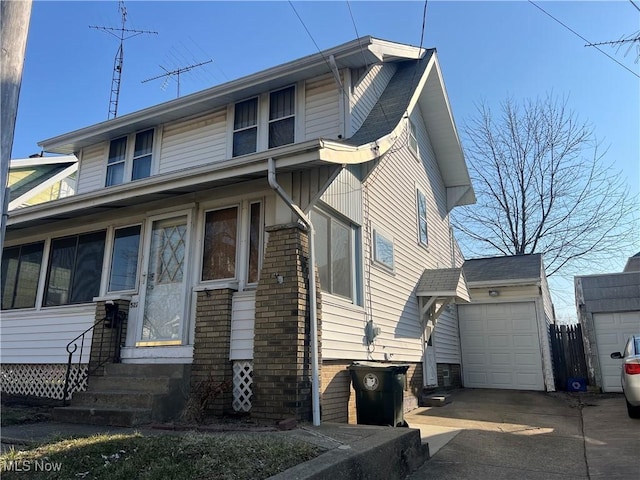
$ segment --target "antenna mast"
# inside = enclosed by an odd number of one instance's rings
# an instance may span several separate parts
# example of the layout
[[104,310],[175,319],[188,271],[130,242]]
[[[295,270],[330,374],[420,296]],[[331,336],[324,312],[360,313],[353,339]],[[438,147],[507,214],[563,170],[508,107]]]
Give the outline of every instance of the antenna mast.
[[179,68],[172,71],[169,71],[161,65],[158,66],[167,73],[161,74],[156,76],[142,81],[141,83],[145,83],[159,78],[166,77],[170,78],[172,75],[176,75],[177,79],[177,98],[180,97],[180,74],[187,72],[197,67],[214,62],[211,58],[210,60],[187,66],[188,67]]
[[123,44],[125,40],[141,34],[158,34],[158,32],[153,31],[126,29],[125,27],[127,14],[127,10],[123,0],[119,0],[119,7],[121,14],[121,28],[89,25],[90,28],[104,31],[119,39],[119,47],[114,59],[114,63],[110,96],[108,119],[116,118],[117,114],[123,66]]

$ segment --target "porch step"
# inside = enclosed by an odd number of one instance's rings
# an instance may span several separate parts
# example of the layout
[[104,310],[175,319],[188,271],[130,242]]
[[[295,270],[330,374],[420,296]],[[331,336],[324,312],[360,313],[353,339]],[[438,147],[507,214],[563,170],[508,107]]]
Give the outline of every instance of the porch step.
[[89,378],[87,392],[119,391],[153,393],[166,393],[174,386],[181,383],[181,379],[174,379],[170,377],[159,376],[155,377],[115,376],[111,374],[104,376],[93,376]]
[[434,394],[423,395],[421,405],[427,407],[440,407],[452,402],[452,400],[450,396],[444,393],[436,393]]
[[104,425],[129,427],[147,424],[152,421],[152,413],[151,409],[145,408],[111,408],[105,407],[95,408],[71,406],[54,408],[53,417],[54,421],[69,423],[78,423],[96,425]]
[[178,418],[185,404],[187,395],[189,391],[190,365],[176,364],[107,364],[96,374],[89,377],[87,390],[83,392],[75,392],[71,400],[71,406],[55,408],[53,413],[54,419],[62,422],[125,426],[139,425],[153,421],[162,422]]

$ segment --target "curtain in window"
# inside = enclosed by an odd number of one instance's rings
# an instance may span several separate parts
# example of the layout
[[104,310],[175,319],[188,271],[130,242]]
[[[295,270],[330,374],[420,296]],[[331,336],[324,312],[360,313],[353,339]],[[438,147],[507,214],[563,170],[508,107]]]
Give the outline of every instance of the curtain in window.
[[233,207],[224,209],[212,211],[207,213],[205,219],[205,231],[202,274],[202,281],[235,278],[238,213],[238,207]]
[[257,119],[258,99],[256,98],[235,104],[234,123],[233,148],[233,157],[243,155],[255,152],[257,147]]
[[132,180],[134,180],[149,177],[151,173],[151,167],[153,143],[153,129],[151,129],[146,131],[138,133],[136,136],[132,169]]
[[273,148],[279,146],[294,143],[295,117],[295,87],[290,87],[285,89],[270,93],[269,136],[269,148]]

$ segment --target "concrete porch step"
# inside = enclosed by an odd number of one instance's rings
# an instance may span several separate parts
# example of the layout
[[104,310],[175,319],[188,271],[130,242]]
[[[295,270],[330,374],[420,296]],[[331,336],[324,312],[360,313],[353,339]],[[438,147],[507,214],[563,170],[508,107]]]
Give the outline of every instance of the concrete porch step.
[[58,407],[53,409],[53,417],[54,421],[69,423],[99,425],[121,426],[128,427],[147,424],[152,421],[152,414],[151,409],[145,408],[117,408],[99,407],[95,408],[86,406],[71,406],[67,407]]
[[440,392],[439,393],[423,394],[421,401],[421,406],[428,407],[440,407],[445,405],[451,403],[452,399],[450,395],[446,393]]
[[182,378],[186,376],[186,370],[188,366],[184,364],[142,364],[120,363],[110,363],[103,367],[104,376],[137,377],[159,377]]
[[139,376],[129,376],[109,375],[107,376],[93,376],[89,378],[87,391],[96,393],[101,392],[120,391],[150,393],[156,393],[160,394],[169,392],[171,389],[181,382],[181,378],[173,378],[165,376],[151,377]]
[[160,402],[164,395],[163,393],[154,393],[133,391],[121,390],[116,391],[93,391],[75,392],[73,395],[73,402],[74,406],[91,407],[106,407],[110,408],[125,405],[131,408],[153,408],[154,403]]

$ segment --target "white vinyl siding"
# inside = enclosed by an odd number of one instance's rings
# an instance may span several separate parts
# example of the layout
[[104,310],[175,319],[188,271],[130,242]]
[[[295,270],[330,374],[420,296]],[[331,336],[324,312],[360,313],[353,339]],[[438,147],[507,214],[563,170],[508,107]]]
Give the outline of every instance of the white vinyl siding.
[[226,109],[192,119],[168,124],[164,127],[159,172],[164,173],[214,162],[223,161],[226,157],[226,135],[227,131],[226,120]]
[[436,353],[436,363],[453,364],[461,364],[461,359],[458,320],[455,306],[451,305],[445,309],[437,320],[433,335],[433,343]]
[[364,309],[332,297],[323,293],[322,300],[322,360],[337,359],[367,360],[367,354],[362,345],[362,340],[364,333],[365,318]]
[[393,64],[385,64],[383,65],[373,65],[361,80],[357,83],[353,89],[351,97],[351,135],[359,129],[375,105],[379,97],[397,70],[397,66]]
[[341,171],[322,196],[321,200],[343,215],[351,220],[358,225],[362,225],[362,188],[360,180],[355,173],[356,167],[352,166],[348,166]]
[[601,376],[601,385],[603,392],[622,392],[621,375],[621,360],[617,359],[611,359],[610,354],[614,352],[623,352],[628,338],[633,334],[637,334],[640,323],[640,312],[633,312],[607,313],[597,313],[593,314],[593,322],[595,326],[595,333]]
[[230,360],[253,360],[253,343],[255,319],[255,292],[251,291],[249,292],[240,292],[234,293],[232,300],[232,317],[231,328],[230,351]]
[[327,138],[336,139],[340,132],[340,116],[338,95],[339,93],[335,80],[332,74],[327,74],[306,82],[305,89],[305,139],[308,140],[316,138]]
[[[2,313],[2,333],[0,347],[2,364],[66,364],[68,360],[67,345],[71,340],[91,326],[95,319],[95,303],[78,306],[73,306],[29,312],[9,311]],[[83,363],[88,363],[91,340],[89,333],[85,340],[82,353]],[[76,356],[80,353],[80,342],[77,349]]]
[[79,165],[77,188],[77,193],[80,194],[100,189],[104,187],[104,179],[106,158],[105,153],[105,147],[108,148],[108,142],[88,147],[83,149]]

